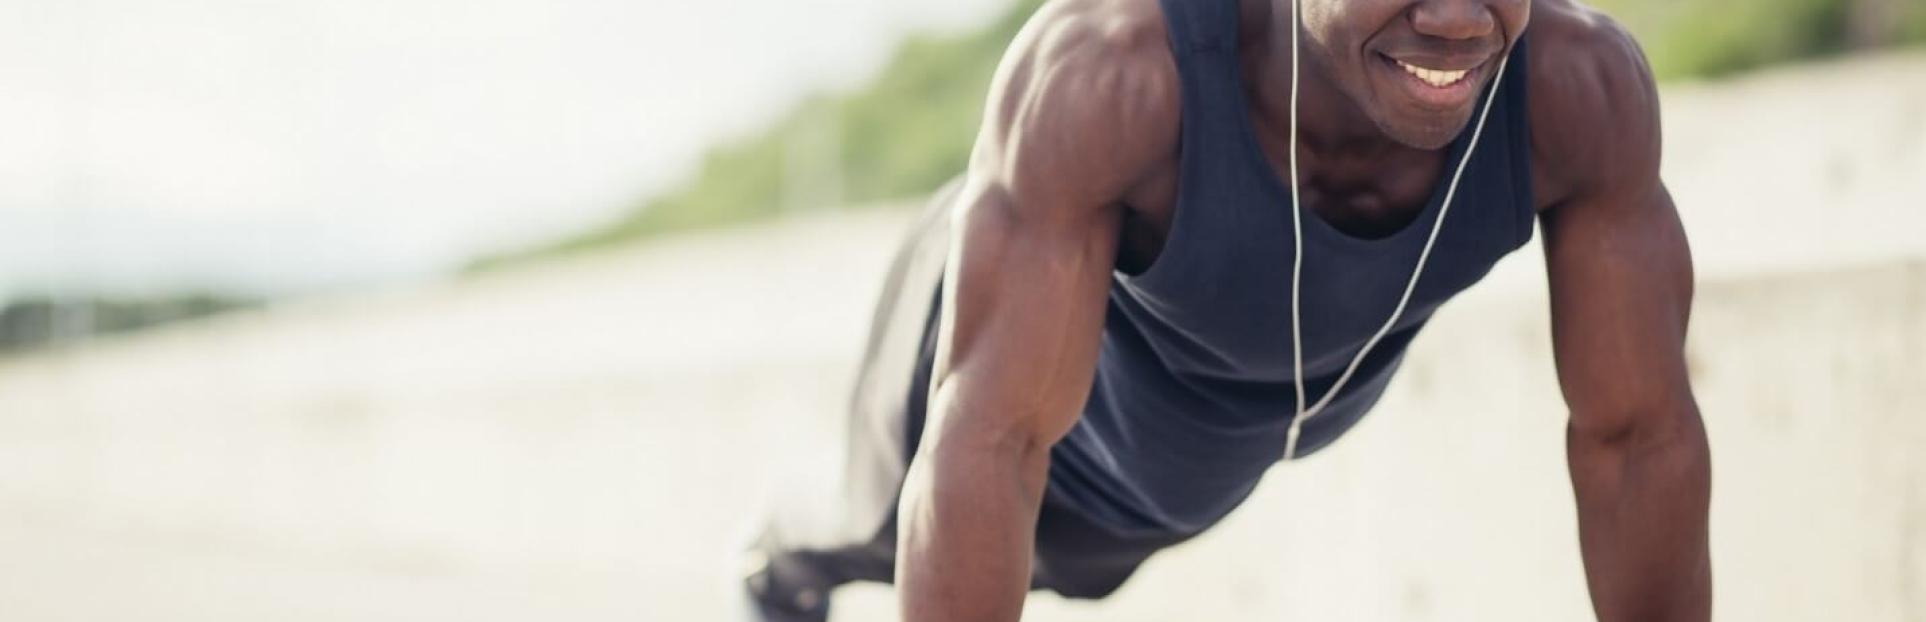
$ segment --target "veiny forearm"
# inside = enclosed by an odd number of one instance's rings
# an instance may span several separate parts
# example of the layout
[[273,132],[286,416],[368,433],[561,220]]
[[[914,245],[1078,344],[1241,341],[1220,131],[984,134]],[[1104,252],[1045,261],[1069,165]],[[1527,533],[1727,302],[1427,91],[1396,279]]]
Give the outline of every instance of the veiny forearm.
[[1711,587],[1707,519],[1710,483],[1710,458],[1704,429],[1696,412],[1689,409],[1672,417],[1639,417],[1641,423],[1606,434],[1575,429],[1568,431],[1568,458],[1578,506],[1581,547],[1594,607],[1601,621],[1705,621],[1710,619]]
[[936,442],[911,466],[899,509],[899,529],[896,577],[903,619],[907,622],[1001,622],[1018,620],[1030,580],[1035,528],[1047,466],[1048,447],[1026,441],[975,438],[961,434]]

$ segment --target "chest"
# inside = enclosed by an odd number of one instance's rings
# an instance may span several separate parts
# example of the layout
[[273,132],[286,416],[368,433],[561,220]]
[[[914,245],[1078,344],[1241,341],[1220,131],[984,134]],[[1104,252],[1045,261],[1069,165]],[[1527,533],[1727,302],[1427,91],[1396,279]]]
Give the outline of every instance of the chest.
[[[1410,226],[1431,200],[1442,176],[1447,174],[1444,151],[1382,150],[1323,155],[1299,153],[1301,197],[1307,208],[1306,217],[1317,217],[1343,234],[1362,239],[1380,239]],[[1174,157],[1124,198],[1126,212],[1117,267],[1127,273],[1136,274],[1156,261],[1170,235],[1175,217],[1180,174],[1178,158]],[[1284,182],[1291,174],[1285,141],[1268,134],[1256,137],[1271,175]],[[1274,207],[1281,212],[1289,211],[1289,204],[1280,203]]]
[[[1137,328],[1174,356],[1165,366],[1191,377],[1255,382],[1284,377],[1294,369],[1292,317],[1302,317],[1304,370],[1321,373],[1339,370],[1394,311],[1416,273],[1405,311],[1390,334],[1412,335],[1438,306],[1482,278],[1495,262],[1521,245],[1530,233],[1529,167],[1517,136],[1501,128],[1485,135],[1485,149],[1469,152],[1470,140],[1455,141],[1441,152],[1401,151],[1362,155],[1299,154],[1302,218],[1294,224],[1287,155],[1279,145],[1245,128],[1214,126],[1206,120],[1187,129],[1184,148],[1165,169],[1124,197],[1128,208],[1113,299]],[[1468,162],[1450,204],[1442,200],[1460,159]],[[1421,255],[1429,258],[1422,272],[1413,272]],[[1295,254],[1297,239],[1303,244],[1301,260]]]

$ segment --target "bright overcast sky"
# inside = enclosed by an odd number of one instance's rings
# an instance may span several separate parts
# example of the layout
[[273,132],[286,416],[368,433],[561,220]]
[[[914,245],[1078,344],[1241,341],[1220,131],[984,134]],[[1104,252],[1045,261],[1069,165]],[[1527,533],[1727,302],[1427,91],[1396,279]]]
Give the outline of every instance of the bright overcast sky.
[[265,2],[260,0],[10,0],[0,3],[0,296],[51,287],[127,290],[203,285],[292,290],[404,280],[443,271],[475,253],[553,235],[599,221],[691,170],[694,156],[713,139],[766,122],[811,87],[849,85],[870,74],[907,31],[977,25],[1004,6],[1006,0],[601,0],[350,0]]

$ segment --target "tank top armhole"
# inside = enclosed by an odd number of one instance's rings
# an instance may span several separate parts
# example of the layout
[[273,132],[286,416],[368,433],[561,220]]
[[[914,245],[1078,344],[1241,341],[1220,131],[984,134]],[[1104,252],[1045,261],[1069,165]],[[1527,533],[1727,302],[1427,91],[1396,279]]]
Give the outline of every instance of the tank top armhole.
[[1140,295],[1162,291],[1172,272],[1182,270],[1183,255],[1187,253],[1195,215],[1191,213],[1200,207],[1184,200],[1193,194],[1188,185],[1197,183],[1198,167],[1208,164],[1198,160],[1200,145],[1213,144],[1211,133],[1222,133],[1222,120],[1206,112],[1215,108],[1234,82],[1223,77],[1236,70],[1237,0],[1159,0],[1166,24],[1169,46],[1177,65],[1180,87],[1180,122],[1176,157],[1177,191],[1170,228],[1156,258],[1135,275],[1113,269],[1113,280],[1120,282]]

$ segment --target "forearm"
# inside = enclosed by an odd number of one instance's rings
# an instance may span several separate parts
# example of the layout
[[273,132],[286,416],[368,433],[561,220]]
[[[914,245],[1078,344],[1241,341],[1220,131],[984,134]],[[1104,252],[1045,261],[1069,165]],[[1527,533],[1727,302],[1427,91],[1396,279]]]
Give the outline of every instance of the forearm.
[[1668,417],[1638,417],[1639,423],[1606,433],[1573,428],[1568,433],[1568,459],[1578,506],[1581,548],[1595,609],[1601,621],[1704,621],[1710,619],[1711,585],[1707,522],[1710,482],[1709,446],[1696,410],[1689,408]]
[[1017,621],[1030,580],[1035,527],[1047,465],[1047,447],[966,440],[936,443],[911,466],[899,509],[899,551],[895,573],[905,622],[986,621]]

